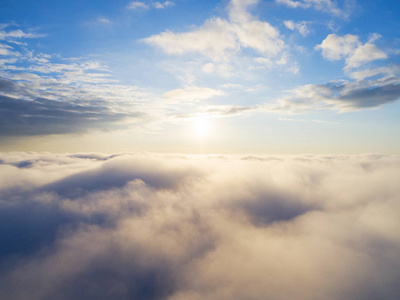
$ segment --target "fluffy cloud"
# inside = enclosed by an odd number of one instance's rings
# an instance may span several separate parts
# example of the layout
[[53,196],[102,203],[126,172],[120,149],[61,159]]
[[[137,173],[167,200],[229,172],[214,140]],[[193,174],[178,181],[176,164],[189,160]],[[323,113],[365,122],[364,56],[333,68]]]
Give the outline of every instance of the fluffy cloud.
[[228,7],[229,17],[229,21],[221,18],[213,18],[208,20],[200,27],[192,31],[181,33],[175,33],[168,31],[141,40],[150,45],[158,47],[167,53],[179,55],[191,53],[195,53],[203,55],[210,59],[217,61],[227,60],[243,48],[250,48],[265,56],[274,57],[278,56],[284,47],[284,43],[279,34],[278,30],[268,23],[257,20],[247,11],[249,7],[258,3],[256,0],[232,0]]
[[360,66],[364,63],[382,59],[387,59],[388,57],[385,53],[376,46],[374,44],[366,43],[355,50],[352,56],[351,56],[346,60],[347,66],[345,67],[350,68],[355,68]]
[[400,189],[395,176],[400,172],[400,157],[369,155],[364,156],[230,157],[207,157],[147,154],[143,155],[120,154],[111,156],[98,154],[60,155],[53,154],[11,153],[1,155],[0,174],[0,272],[2,297],[9,299],[142,299],[190,300],[211,299],[340,299],[397,299],[400,295],[398,281],[400,277],[399,200]]
[[329,34],[324,41],[320,44],[316,46],[316,49],[321,49],[323,57],[329,60],[335,60],[346,59],[346,69],[356,68],[359,67],[365,63],[381,59],[388,59],[387,55],[375,45],[371,43],[376,39],[376,35],[369,41],[363,45],[359,40],[359,36],[348,34],[344,36],[338,36],[335,34]]

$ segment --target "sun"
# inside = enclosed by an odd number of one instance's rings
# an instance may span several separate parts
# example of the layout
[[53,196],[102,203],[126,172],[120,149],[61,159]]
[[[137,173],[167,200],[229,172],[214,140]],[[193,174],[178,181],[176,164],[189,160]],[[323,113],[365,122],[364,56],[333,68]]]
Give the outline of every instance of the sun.
[[207,135],[210,129],[210,123],[206,115],[201,115],[197,117],[196,117],[194,121],[194,124],[195,130],[198,136],[203,137]]

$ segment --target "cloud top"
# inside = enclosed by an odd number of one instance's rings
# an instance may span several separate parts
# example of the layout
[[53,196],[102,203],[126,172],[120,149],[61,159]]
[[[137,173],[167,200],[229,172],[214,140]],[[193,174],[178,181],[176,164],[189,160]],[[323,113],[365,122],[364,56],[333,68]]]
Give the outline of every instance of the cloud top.
[[233,299],[340,299],[395,299],[399,297],[400,264],[397,258],[400,254],[398,185],[396,177],[400,170],[400,158],[396,156],[368,155],[352,156],[237,157],[231,156],[197,156],[142,154],[125,154],[111,155],[86,153],[66,155],[56,154],[10,153],[1,155],[0,174],[0,290],[6,299],[164,299],[168,300]]

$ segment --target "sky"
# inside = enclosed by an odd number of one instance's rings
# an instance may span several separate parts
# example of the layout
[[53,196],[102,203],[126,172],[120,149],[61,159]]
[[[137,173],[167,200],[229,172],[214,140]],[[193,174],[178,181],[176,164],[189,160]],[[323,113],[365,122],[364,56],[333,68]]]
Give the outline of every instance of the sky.
[[6,1],[2,2],[0,16],[0,151],[39,151],[62,152],[93,151],[107,152],[138,151],[189,153],[339,154],[378,153],[397,154],[400,144],[399,100],[400,94],[400,29],[398,15],[400,4],[396,1],[268,0],[196,1],[192,0],[158,1]]
[[0,7],[0,294],[3,299],[60,300],[112,299],[131,300],[257,300],[318,299],[387,300],[400,299],[400,121],[400,1],[323,0],[123,1],[2,0]]

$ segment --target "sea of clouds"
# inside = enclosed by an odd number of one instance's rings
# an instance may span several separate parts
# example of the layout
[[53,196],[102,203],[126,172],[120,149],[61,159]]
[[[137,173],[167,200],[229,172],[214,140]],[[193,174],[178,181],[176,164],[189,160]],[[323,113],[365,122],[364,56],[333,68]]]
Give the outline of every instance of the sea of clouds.
[[2,153],[0,157],[0,293],[2,299],[58,300],[65,299],[136,299],[196,300],[335,299],[400,299],[400,156],[367,155],[351,156],[205,156],[145,154],[74,154]]

